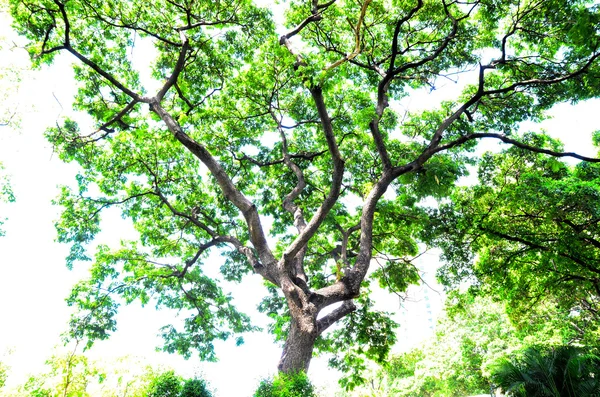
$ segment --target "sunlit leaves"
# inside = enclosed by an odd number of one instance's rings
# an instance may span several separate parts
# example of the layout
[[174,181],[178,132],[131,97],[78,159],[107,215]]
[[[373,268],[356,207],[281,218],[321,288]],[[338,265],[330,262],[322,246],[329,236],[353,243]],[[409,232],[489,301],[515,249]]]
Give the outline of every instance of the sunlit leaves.
[[[89,280],[77,285],[69,302],[82,310],[73,325],[81,325],[78,337],[103,338],[114,330],[117,306],[124,303],[153,304],[180,312],[183,321],[162,328],[166,350],[189,355],[195,348],[204,359],[215,360],[213,342],[250,329],[249,319],[232,308],[230,296],[220,289],[221,279],[240,282],[250,270],[247,255],[257,254],[271,273],[266,279],[296,281],[311,309],[322,310],[312,302],[315,290],[350,278],[350,267],[359,277],[343,300],[355,297],[367,274],[391,292],[402,292],[419,278],[411,260],[419,254],[421,241],[441,247],[449,264],[442,276],[450,283],[466,276],[498,282],[503,298],[538,297],[555,282],[542,276],[569,269],[574,255],[585,265],[595,261],[595,206],[598,196],[593,169],[574,170],[555,160],[517,150],[498,156],[486,156],[479,162],[481,185],[470,189],[455,187],[474,161],[475,135],[514,136],[522,121],[539,121],[554,103],[598,96],[598,7],[586,1],[529,1],[495,0],[467,3],[435,1],[382,1],[287,2],[286,25],[293,32],[280,38],[267,10],[255,7],[250,0],[128,2],[87,0],[39,1],[11,0],[16,28],[30,39],[29,48],[36,64],[50,62],[58,51],[68,51],[78,59],[74,67],[79,89],[74,106],[90,115],[95,126],[81,127],[71,120],[60,122],[46,134],[62,160],[78,163],[77,187],[63,189],[57,202],[65,209],[57,223],[59,241],[72,244],[68,264],[89,258],[86,248],[100,232],[100,214],[111,208],[133,223],[138,243],[97,250]],[[349,386],[359,383],[365,357],[382,361],[394,340],[394,325],[384,313],[375,312],[366,293],[357,299],[361,306],[321,346],[335,354],[354,344],[348,355],[332,360],[337,367],[350,372]],[[462,94],[420,111],[406,109],[401,101],[421,88],[433,94],[443,78],[456,83],[459,75],[467,80]],[[270,330],[281,340],[288,332],[291,314],[277,289],[269,284],[270,295],[260,308],[274,320]],[[305,272],[281,266],[279,261],[304,225],[315,220],[319,226],[297,258]],[[559,144],[542,135],[515,136],[527,145],[562,150]],[[212,252],[222,250],[227,258],[216,278],[209,270]],[[342,180],[334,205],[322,206],[336,179]],[[572,277],[559,282],[582,292]],[[441,203],[437,211],[423,209],[433,199]],[[371,255],[379,267],[369,273]],[[506,263],[525,271],[508,271]],[[343,161],[344,173],[333,175]],[[548,283],[528,282],[535,276]]]
[[[513,148],[501,154],[483,156],[480,169],[480,185],[460,190],[454,195],[453,203],[441,206],[432,221],[436,235],[433,241],[443,249],[447,264],[439,274],[444,282],[453,285],[466,279],[476,283],[480,289],[508,302],[513,320],[526,326],[536,322],[536,304],[542,312],[545,304],[550,303],[566,314],[570,313],[573,322],[588,322],[593,315],[597,302],[598,265],[597,222],[600,212],[596,204],[600,195],[597,178],[596,165],[582,163],[572,168],[559,161]],[[557,143],[542,135],[530,135],[523,138],[540,146],[559,147]],[[575,338],[587,340],[597,332],[595,325],[575,333]],[[439,234],[444,229],[445,237]]]
[[342,320],[339,328],[334,330],[317,343],[317,350],[324,352],[333,353],[333,357],[329,360],[330,365],[346,374],[340,380],[340,385],[346,389],[352,389],[364,382],[362,371],[367,367],[366,359],[381,363],[387,356],[391,348],[396,341],[396,329],[399,325],[389,318],[387,313],[372,309],[373,302],[365,292],[357,301],[360,305],[358,309],[348,315]]

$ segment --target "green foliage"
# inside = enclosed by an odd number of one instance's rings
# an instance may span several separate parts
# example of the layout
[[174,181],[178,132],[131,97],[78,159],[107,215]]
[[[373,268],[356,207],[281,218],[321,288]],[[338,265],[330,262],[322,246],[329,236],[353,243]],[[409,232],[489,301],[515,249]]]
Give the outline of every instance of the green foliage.
[[520,397],[590,397],[597,396],[600,392],[600,358],[596,355],[592,354],[589,349],[571,346],[558,346],[550,347],[532,346],[509,359],[502,359],[492,370],[492,380],[500,387],[511,396]]
[[77,355],[73,353],[63,355],[55,355],[46,361],[47,371],[43,373],[30,376],[19,392],[20,395],[31,397],[91,397],[89,390],[90,384],[100,381],[103,375],[85,356]]
[[7,380],[10,369],[6,364],[0,361],[0,389],[3,388]]
[[186,380],[181,390],[180,397],[213,397],[208,388],[206,381],[202,379],[194,378],[196,379],[190,379]]
[[295,374],[279,374],[273,379],[268,379],[262,380],[253,397],[318,397],[313,387],[305,373],[300,372]]
[[174,371],[168,371],[161,374],[154,379],[153,379],[148,388],[147,392],[149,397],[179,397],[181,393],[183,385],[183,379],[175,374]]
[[[25,383],[9,390],[3,390],[0,394],[7,397],[86,397],[90,396],[97,397],[213,397],[206,381],[199,378],[185,379],[175,374],[174,370],[157,369],[150,367],[140,360],[129,357],[124,357],[106,362],[93,362],[83,355],[71,353],[63,355],[55,355],[46,361],[46,370],[41,373],[31,375]],[[0,388],[9,368],[0,363]]]
[[[550,321],[562,334],[563,343],[574,340],[586,343],[596,343],[599,330],[597,316],[600,246],[596,238],[599,232],[597,219],[600,214],[600,168],[595,164],[581,163],[571,166],[551,158],[514,148],[499,154],[486,154],[481,160],[478,185],[457,190],[450,202],[431,212],[432,227],[428,229],[426,239],[443,249],[443,257],[447,263],[440,271],[440,276],[445,285],[456,285],[465,280],[474,283],[473,289],[508,303],[509,316],[525,331],[547,327]],[[560,145],[543,135],[531,135],[526,139],[551,149],[561,149]]]
[[455,293],[449,297],[445,315],[439,319],[434,337],[422,343],[419,347],[394,357],[386,363],[375,377],[383,380],[378,383],[387,396],[462,396],[489,392],[489,366],[499,358],[524,345],[505,314],[503,305],[494,302],[487,298]]
[[343,393],[339,396],[361,396],[374,395],[382,397],[414,396],[447,397],[489,393],[492,384],[491,375],[496,367],[497,362],[530,345],[559,343],[561,339],[552,326],[532,332],[525,333],[514,327],[505,311],[505,304],[493,301],[490,297],[454,292],[449,293],[445,311],[438,321],[435,335],[408,351],[392,357],[363,376],[369,381],[352,392]]
[[332,368],[336,368],[344,374],[339,380],[339,384],[345,389],[350,390],[365,382],[363,372],[367,367],[369,360],[382,364],[386,359],[391,348],[397,340],[396,331],[399,325],[389,318],[389,313],[372,310],[374,302],[369,297],[367,290],[357,300],[360,305],[356,310],[345,317],[337,329],[333,330],[331,334],[317,342],[316,347],[318,351],[332,354],[329,363]]
[[[400,293],[419,279],[412,262],[422,242],[442,247],[448,265],[441,275],[448,284],[473,276],[476,286],[510,302],[514,319],[527,309],[523,301],[558,302],[564,316],[577,313],[577,322],[593,324],[598,298],[592,287],[598,285],[595,244],[598,195],[595,166],[571,168],[538,152],[563,150],[543,134],[516,135],[521,121],[539,121],[553,104],[600,96],[598,58],[600,6],[588,0],[554,0],[518,3],[512,0],[488,0],[466,3],[436,1],[284,1],[287,34],[282,35],[269,13],[249,0],[189,1],[9,0],[14,29],[28,40],[26,47],[36,68],[51,63],[60,51],[72,54],[78,89],[73,108],[92,117],[92,128],[67,118],[45,132],[60,159],[78,165],[77,186],[62,188],[56,203],[64,209],[56,224],[59,241],[70,245],[67,266],[90,260],[90,276],[75,286],[67,302],[78,310],[71,320],[71,337],[91,345],[115,332],[118,307],[135,302],[180,312],[182,321],[162,327],[163,350],[215,361],[214,343],[255,329],[249,317],[236,309],[223,281],[241,282],[254,270],[266,280],[268,295],[259,308],[274,321],[269,329],[278,341],[290,337],[290,324],[311,323],[306,332],[318,332],[316,350],[332,354],[331,365],[347,373],[342,382],[349,389],[364,381],[365,359],[383,362],[395,341],[395,324],[387,313],[373,310],[367,275],[389,292]],[[440,104],[432,100],[429,109],[405,112],[401,101],[419,90],[433,92],[442,80],[475,69],[462,93]],[[101,216],[112,208],[133,224],[138,236],[115,247],[99,246],[94,256],[86,250],[103,228]],[[479,159],[473,154],[478,139],[485,135],[509,141],[521,148]],[[317,314],[331,305],[354,300],[358,309],[319,327]],[[455,187],[470,165],[479,165],[482,184],[469,190]],[[215,251],[225,256],[218,276],[213,268]],[[443,203],[437,210],[426,210],[422,204],[433,198]],[[594,327],[586,327],[582,338],[598,337]],[[139,62],[143,46],[154,60]],[[381,265],[376,271],[368,271],[373,259]]]
[[[4,172],[4,167],[0,161],[0,204],[13,202],[15,201],[15,197],[11,188],[10,181],[8,177]],[[0,218],[0,227],[2,226],[4,222],[7,218]],[[4,236],[4,231],[0,228],[0,236]]]

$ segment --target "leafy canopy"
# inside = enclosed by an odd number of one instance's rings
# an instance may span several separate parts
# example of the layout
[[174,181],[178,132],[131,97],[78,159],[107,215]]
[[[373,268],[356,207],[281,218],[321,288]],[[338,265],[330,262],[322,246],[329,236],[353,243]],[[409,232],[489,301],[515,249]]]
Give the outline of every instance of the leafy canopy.
[[[235,309],[222,281],[240,282],[252,271],[264,277],[269,294],[260,308],[274,320],[271,330],[286,343],[279,368],[286,373],[307,369],[314,348],[335,354],[331,364],[352,373],[348,386],[358,383],[365,357],[382,361],[394,342],[395,324],[386,313],[374,310],[369,294],[369,278],[390,292],[400,292],[419,279],[411,260],[418,255],[420,240],[442,245],[453,236],[432,237],[424,199],[459,200],[454,185],[478,159],[473,153],[478,139],[493,138],[539,155],[559,173],[565,167],[545,156],[572,156],[538,134],[522,137],[517,132],[520,121],[539,121],[554,103],[598,97],[599,11],[595,2],[582,0],[481,0],[454,2],[439,0],[291,1],[284,3],[285,27],[274,25],[269,10],[257,7],[250,0],[184,1],[10,0],[15,29],[29,40],[28,49],[36,66],[50,63],[62,52],[75,58],[74,71],[80,87],[73,107],[90,115],[94,126],[82,126],[68,118],[46,133],[62,161],[79,163],[76,188],[63,187],[57,201],[64,209],[57,226],[58,240],[71,245],[67,266],[93,258],[89,278],[76,285],[67,302],[81,311],[71,321],[73,337],[90,341],[107,338],[115,329],[118,305],[139,302],[177,310],[185,320],[161,328],[165,350],[215,360],[213,342],[255,329],[249,317]],[[101,215],[113,207],[133,223],[139,235],[135,241],[124,241],[120,248],[99,246],[94,256],[85,250],[102,228]],[[465,88],[450,101],[432,101],[428,109],[404,112],[402,104],[419,90],[433,90],[443,82],[467,71]],[[151,43],[154,60],[147,65],[141,43]],[[216,278],[213,251],[224,256]],[[368,271],[373,259],[381,265],[375,272]],[[485,158],[481,170],[490,169]]]
[[[598,222],[600,214],[600,169],[597,164],[581,163],[571,166],[553,159],[513,147],[501,153],[483,155],[479,172],[479,184],[457,190],[449,203],[432,212],[433,226],[430,230],[434,244],[442,247],[447,264],[441,270],[442,280],[448,285],[454,285],[468,279],[473,283],[473,289],[508,303],[511,318],[522,327],[534,331],[550,321],[562,332],[563,343],[574,342],[596,345],[599,330],[597,310],[600,297],[600,250]],[[549,148],[560,149],[560,144],[545,137],[528,136]]]

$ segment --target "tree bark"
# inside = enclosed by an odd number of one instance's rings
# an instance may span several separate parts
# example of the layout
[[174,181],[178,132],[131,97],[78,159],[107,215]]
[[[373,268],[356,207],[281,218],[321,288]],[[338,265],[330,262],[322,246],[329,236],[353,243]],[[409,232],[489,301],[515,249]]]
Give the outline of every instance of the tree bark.
[[283,349],[282,355],[279,362],[278,367],[279,372],[288,373],[296,373],[302,371],[306,372],[309,367],[316,339],[318,334],[316,320],[312,315],[306,314],[300,318],[292,320],[290,330]]

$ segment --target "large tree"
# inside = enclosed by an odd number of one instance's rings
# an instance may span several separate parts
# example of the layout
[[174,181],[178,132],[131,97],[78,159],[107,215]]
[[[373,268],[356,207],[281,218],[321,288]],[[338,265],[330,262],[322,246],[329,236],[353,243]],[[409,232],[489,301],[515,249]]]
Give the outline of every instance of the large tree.
[[[85,247],[101,229],[100,216],[106,208],[117,208],[135,225],[140,238],[115,250],[100,246],[94,257],[90,278],[77,285],[68,301],[82,312],[71,321],[75,338],[103,339],[115,329],[115,315],[120,302],[151,302],[190,314],[183,324],[163,327],[165,350],[187,354],[196,349],[204,359],[214,358],[213,342],[253,328],[251,319],[235,310],[218,279],[205,275],[208,253],[217,250],[225,256],[221,278],[241,282],[250,272],[261,274],[270,293],[260,307],[275,319],[272,329],[285,342],[278,370],[289,372],[308,368],[315,346],[326,351],[348,353],[331,361],[344,369],[361,367],[361,355],[382,360],[394,340],[394,324],[385,314],[372,309],[367,276],[394,293],[419,279],[410,261],[418,253],[418,237],[426,216],[419,202],[428,197],[444,199],[475,158],[473,152],[480,138],[491,138],[548,156],[575,156],[537,141],[523,141],[517,132],[520,121],[542,119],[543,112],[558,102],[596,97],[599,93],[598,58],[600,12],[594,2],[579,0],[504,0],[456,1],[436,0],[292,1],[284,3],[286,33],[272,22],[270,13],[246,0],[158,0],[151,2],[111,0],[10,0],[15,29],[30,40],[29,48],[34,64],[50,63],[60,53],[72,54],[79,88],[74,107],[91,115],[96,127],[81,129],[73,120],[65,120],[46,134],[62,160],[80,164],[77,189],[64,188],[58,201],[65,209],[57,225],[60,241],[72,244],[67,265],[88,258]],[[419,112],[405,112],[399,103],[419,90],[434,90],[441,82],[451,81],[464,72],[467,85],[453,99]],[[141,51],[144,43],[153,43],[153,51]],[[149,55],[156,56],[150,65],[143,64]],[[375,260],[379,265],[376,271],[368,271]]]

